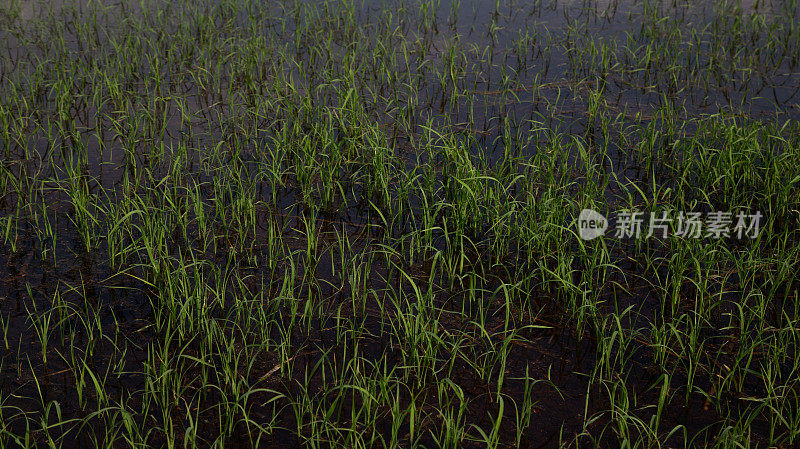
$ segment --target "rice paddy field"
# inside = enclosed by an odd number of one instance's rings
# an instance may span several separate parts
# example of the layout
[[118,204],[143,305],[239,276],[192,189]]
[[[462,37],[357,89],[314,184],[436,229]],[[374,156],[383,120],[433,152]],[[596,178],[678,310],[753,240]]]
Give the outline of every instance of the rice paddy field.
[[0,448],[800,448],[800,0],[200,0],[190,1],[0,0]]

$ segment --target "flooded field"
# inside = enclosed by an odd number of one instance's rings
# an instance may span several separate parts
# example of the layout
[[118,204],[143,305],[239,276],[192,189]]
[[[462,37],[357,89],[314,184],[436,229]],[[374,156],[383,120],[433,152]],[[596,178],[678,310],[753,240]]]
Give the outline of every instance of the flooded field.
[[800,436],[800,1],[512,0],[359,0],[41,1],[0,1],[0,400],[0,447],[95,448],[695,448],[794,448]]

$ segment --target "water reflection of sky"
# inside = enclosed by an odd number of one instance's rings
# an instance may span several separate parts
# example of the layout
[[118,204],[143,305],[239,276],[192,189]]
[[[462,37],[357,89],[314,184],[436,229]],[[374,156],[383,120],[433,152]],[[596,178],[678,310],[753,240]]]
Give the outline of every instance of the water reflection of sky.
[[[438,6],[429,60],[433,63],[442,63],[442,52],[459,37],[461,48],[488,48],[499,57],[489,70],[498,80],[500,71],[519,68],[519,52],[513,50],[523,36],[529,36],[536,45],[550,44],[549,61],[530,59],[520,84],[531,85],[534,79],[551,83],[571,77],[568,47],[573,46],[573,55],[586,56],[588,47],[606,45],[620,61],[625,52],[632,52],[628,62],[635,64],[645,51],[677,54],[675,61],[704,75],[685,80],[680,93],[670,93],[674,102],[682,105],[688,112],[712,114],[724,110],[765,118],[777,114],[794,118],[800,117],[799,103],[800,69],[789,57],[774,66],[765,53],[759,61],[748,61],[746,51],[733,55],[726,54],[728,47],[740,47],[735,33],[756,39],[749,44],[756,50],[761,39],[786,39],[785,53],[799,52],[796,19],[800,13],[796,4],[768,0],[716,1],[712,2],[611,0],[580,1],[499,1],[462,0],[456,3],[445,1],[426,3]],[[641,109],[643,105],[659,105],[662,99],[660,81],[626,76],[616,78],[612,75],[606,89],[606,98],[620,103],[620,108]],[[366,0],[363,4],[366,16],[386,8],[413,16],[418,23],[431,8],[423,6],[426,2],[406,0]],[[593,79],[597,68],[587,67],[582,79]],[[768,37],[769,27],[786,35]],[[637,90],[635,85],[652,83],[651,89]],[[550,68],[545,77],[540,69],[546,63]],[[712,43],[719,38],[727,41],[715,47]],[[660,67],[649,67],[657,78]],[[592,61],[582,61],[581,66],[592,65]],[[458,23],[451,25],[457,10]],[[631,67],[633,72],[640,71],[641,67]]]
[[[405,38],[413,40],[424,36],[428,43],[424,57],[434,69],[443,70],[449,47],[458,47],[484,82],[479,88],[495,91],[503,73],[513,75],[516,88],[523,89],[542,83],[541,95],[563,99],[565,90],[573,96],[582,83],[596,81],[600,73],[599,62],[591,59],[591,47],[605,46],[628,73],[611,71],[605,82],[604,99],[618,110],[647,112],[661,104],[668,83],[660,60],[645,68],[636,66],[647,51],[680,53],[673,62],[699,74],[683,81],[679,92],[666,92],[670,100],[686,109],[688,113],[709,114],[724,110],[766,117],[782,114],[796,119],[800,111],[800,70],[790,57],[772,66],[768,54],[753,62],[741,53],[734,58],[718,49],[736,45],[732,28],[762,23],[761,31],[752,45],[756,50],[770,27],[786,34],[786,48],[774,50],[789,54],[800,52],[796,20],[798,9],[797,3],[770,0],[710,1],[706,2],[617,0],[353,0],[353,4],[369,35],[370,26],[388,16],[397,24],[403,23]],[[84,10],[89,2],[82,0],[56,0],[51,2],[37,1],[20,1],[17,22],[20,26],[32,26],[39,21],[43,10],[50,9],[57,20],[69,21]],[[112,16],[138,9],[141,2],[124,0],[102,6]],[[287,20],[293,6],[314,7],[298,0],[268,6],[276,13],[275,20]],[[317,0],[317,4],[327,3],[332,9],[347,6],[349,1]],[[434,96],[438,93],[432,81],[421,93]],[[216,5],[217,0],[201,0],[192,4],[199,7]],[[163,0],[144,1],[145,7],[165,4]],[[713,41],[719,38],[729,40],[714,48]],[[490,64],[485,60],[488,53],[492,55]],[[293,36],[273,36],[279,40]],[[545,47],[547,52],[536,52]]]

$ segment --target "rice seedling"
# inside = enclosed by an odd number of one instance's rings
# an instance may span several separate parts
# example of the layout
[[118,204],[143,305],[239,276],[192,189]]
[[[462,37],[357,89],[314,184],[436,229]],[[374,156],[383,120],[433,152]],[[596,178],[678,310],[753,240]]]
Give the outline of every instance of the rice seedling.
[[[28,447],[793,447],[798,442],[798,225],[800,221],[800,150],[797,2],[706,2],[510,0],[342,0],[321,2],[224,0],[178,4],[156,0],[121,3],[115,8],[84,0],[0,5],[0,260],[6,272],[0,282],[0,367],[0,446]],[[582,227],[591,208],[605,227],[589,240]]]

